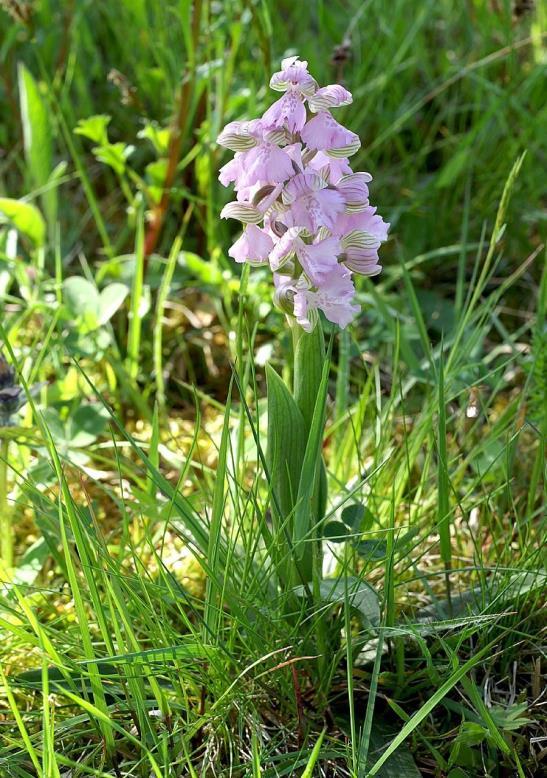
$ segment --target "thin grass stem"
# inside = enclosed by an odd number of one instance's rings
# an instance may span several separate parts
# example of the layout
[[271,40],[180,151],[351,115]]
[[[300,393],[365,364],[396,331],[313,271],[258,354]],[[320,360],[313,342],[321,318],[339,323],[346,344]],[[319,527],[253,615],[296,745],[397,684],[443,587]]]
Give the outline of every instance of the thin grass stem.
[[14,558],[14,550],[11,506],[8,501],[8,483],[9,461],[9,437],[3,436],[0,443],[0,542],[1,546],[0,555],[3,564],[8,572],[12,569]]

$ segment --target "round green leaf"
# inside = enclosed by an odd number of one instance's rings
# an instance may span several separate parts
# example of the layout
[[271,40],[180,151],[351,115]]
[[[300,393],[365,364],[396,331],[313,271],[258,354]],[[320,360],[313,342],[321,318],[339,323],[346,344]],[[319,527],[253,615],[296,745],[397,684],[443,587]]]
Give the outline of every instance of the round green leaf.
[[346,525],[339,521],[331,521],[325,525],[323,533],[325,539],[331,542],[338,543],[344,542],[348,536],[348,529]]
[[361,532],[370,530],[374,523],[374,516],[368,508],[361,504],[357,503],[346,506],[341,513],[341,519],[349,528],[355,532]]

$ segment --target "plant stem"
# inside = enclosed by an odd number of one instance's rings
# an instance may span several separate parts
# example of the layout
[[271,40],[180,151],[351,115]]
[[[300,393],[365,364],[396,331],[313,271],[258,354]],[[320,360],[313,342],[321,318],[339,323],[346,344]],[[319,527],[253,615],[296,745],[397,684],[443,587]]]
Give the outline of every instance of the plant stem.
[[8,465],[9,443],[8,437],[2,437],[0,444],[0,558],[7,571],[13,567],[13,538],[11,520],[11,513],[8,501]]
[[[349,373],[349,362],[351,341],[348,330],[342,330],[339,334],[339,346],[338,369],[336,384],[336,391],[334,415],[334,422],[337,424],[347,411],[348,407]],[[337,451],[341,446],[346,432],[345,425],[340,425],[335,436],[335,445]]]
[[144,215],[141,210],[138,217],[135,245],[135,272],[132,286],[130,304],[127,355],[127,370],[132,379],[136,380],[139,372],[142,319],[140,308],[143,296],[145,253],[144,255]]
[[165,411],[165,382],[163,372],[163,356],[162,352],[163,340],[163,316],[182,242],[181,236],[177,236],[172,246],[169,256],[166,268],[163,274],[157,298],[155,320],[153,332],[153,352],[154,370],[156,382],[156,396],[158,405],[162,415]]
[[439,425],[438,436],[438,507],[437,516],[441,555],[445,570],[445,583],[448,613],[449,617],[452,618],[452,606],[450,574],[452,565],[450,528],[451,518],[449,500],[449,492],[450,488],[447,465],[446,403],[444,376],[445,371],[441,349],[438,384]]

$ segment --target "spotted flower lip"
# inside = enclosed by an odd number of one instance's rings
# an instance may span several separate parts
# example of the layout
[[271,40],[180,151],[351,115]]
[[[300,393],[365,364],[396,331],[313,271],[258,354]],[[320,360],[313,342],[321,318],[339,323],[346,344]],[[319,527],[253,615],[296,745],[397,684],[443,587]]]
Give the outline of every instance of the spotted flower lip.
[[274,183],[280,183],[289,179],[294,172],[293,166],[291,161],[281,148],[271,143],[261,143],[241,155],[238,160],[238,177],[244,186],[251,186],[262,181]]
[[325,184],[321,177],[313,172],[308,173],[300,173],[294,176],[285,187],[283,191],[283,202],[288,205],[296,201],[298,198],[320,190],[324,188]]
[[263,117],[263,121],[268,128],[275,129],[286,127],[290,133],[300,132],[306,123],[306,111],[302,97],[295,90],[291,90],[287,92],[267,110]]
[[369,187],[372,177],[368,172],[353,172],[349,159],[360,147],[359,136],[335,120],[330,111],[352,103],[352,95],[344,86],[335,84],[320,87],[308,71],[307,62],[291,56],[281,62],[281,70],[272,75],[270,86],[283,94],[258,120],[230,122],[219,135],[218,143],[236,154],[219,170],[219,181],[226,186],[233,184],[237,199],[223,207],[220,216],[242,222],[244,230],[227,252],[236,262],[269,267],[273,274],[275,304],[306,331],[311,331],[319,319],[319,310],[331,322],[345,328],[361,310],[355,302],[354,274],[373,276],[381,271],[378,250],[387,237],[389,226],[369,203]]
[[323,226],[330,229],[334,226],[337,215],[344,210],[344,201],[340,193],[331,189],[323,188],[304,192],[294,200],[283,216],[283,221],[289,226],[302,226],[312,234],[316,233]]

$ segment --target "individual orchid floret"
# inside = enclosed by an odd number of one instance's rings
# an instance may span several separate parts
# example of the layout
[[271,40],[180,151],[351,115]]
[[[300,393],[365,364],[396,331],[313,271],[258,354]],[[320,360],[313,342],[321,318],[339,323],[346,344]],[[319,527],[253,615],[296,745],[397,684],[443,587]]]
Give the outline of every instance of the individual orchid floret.
[[340,238],[343,252],[341,260],[347,268],[361,275],[372,276],[382,271],[379,262],[378,251],[381,245],[387,238],[389,224],[376,214],[376,207],[367,206],[357,213],[346,213],[339,216],[332,231]]
[[339,239],[333,236],[331,236],[310,244],[302,242],[297,248],[296,253],[298,259],[303,270],[306,275],[316,287],[329,286],[332,275],[339,267],[337,258],[341,252],[341,245]]
[[221,218],[233,218],[245,224],[258,224],[263,218],[263,213],[256,207],[248,203],[234,201],[227,204],[222,210],[220,214]]
[[339,180],[345,175],[351,175],[353,172],[348,159],[343,157],[331,157],[323,151],[316,151],[307,163],[306,168],[317,171],[328,184],[336,185]]
[[341,85],[329,85],[320,89],[307,68],[307,63],[293,56],[283,61],[281,70],[272,77],[271,87],[285,94],[267,110],[262,118],[251,121],[231,122],[219,135],[218,143],[235,151],[235,157],[220,169],[219,179],[225,186],[233,184],[237,199],[224,207],[220,216],[239,220],[245,229],[227,252],[238,263],[246,262],[271,268],[275,287],[274,299],[277,305],[307,331],[313,329],[320,312],[331,322],[345,328],[359,311],[352,273],[371,276],[381,272],[378,253],[381,243],[387,240],[388,226],[369,203],[369,173],[353,171],[348,158],[360,147],[359,137],[334,119],[329,110],[352,103],[352,95]]
[[302,96],[295,90],[288,91],[266,111],[263,117],[263,121],[266,127],[271,128],[286,128],[290,133],[300,132],[305,125],[307,116]]
[[301,227],[291,227],[286,231],[270,254],[270,263],[272,270],[277,271],[285,265],[287,261],[294,255],[297,259],[304,272],[314,285],[319,286],[328,281],[329,277],[338,267],[337,257],[341,251],[341,245],[339,239],[333,236],[311,243],[305,241],[302,236],[305,232]]
[[355,293],[355,289],[349,272],[340,267],[337,271],[332,274],[329,280],[329,284],[318,290],[308,287],[302,279],[295,285],[294,302],[294,314],[297,321],[304,330],[308,332],[312,331],[317,320],[317,309],[321,310],[328,320],[344,328],[351,322],[359,311],[359,306],[352,303]]
[[342,195],[335,190],[326,188],[325,182],[316,173],[301,173],[294,176],[285,187],[283,193],[283,203],[289,207],[282,220],[289,226],[300,226],[306,229],[311,233],[315,233],[322,225],[331,228],[334,224],[337,215],[344,211],[345,204]]
[[273,240],[266,231],[251,223],[246,227],[241,236],[229,249],[228,254],[238,263],[262,264],[268,261],[268,258],[274,246]]
[[285,152],[277,146],[271,143],[262,143],[243,154],[239,161],[240,173],[236,180],[240,185],[251,186],[259,182],[279,183],[288,180],[294,173],[292,162]]
[[318,89],[315,93],[308,98],[308,105],[310,109],[314,113],[335,107],[351,104],[353,99],[350,92],[340,85],[334,84]]
[[363,231],[356,230],[349,233],[342,238],[341,243],[343,251],[342,259],[345,266],[349,269],[361,275],[370,276],[376,275],[382,270],[379,264],[378,251],[380,243],[375,237],[370,234]]
[[218,144],[236,152],[250,149],[257,145],[259,141],[256,131],[258,129],[256,119],[255,122],[241,122],[237,121],[231,122],[222,130],[217,139]]
[[307,61],[300,61],[296,56],[283,59],[281,65],[281,70],[273,74],[270,81],[270,87],[277,91],[284,91],[293,90],[307,96],[313,95],[317,88],[317,83],[314,78],[310,75],[307,68],[308,64]]
[[348,157],[354,154],[359,148],[361,144],[358,136],[337,122],[328,111],[321,111],[313,118],[309,120],[302,130],[301,136],[304,142],[312,149],[325,150],[331,154],[335,152],[337,156]]
[[376,214],[378,208],[368,205],[357,213],[344,213],[338,217],[333,228],[333,233],[341,237],[352,231],[358,230],[370,234],[377,242],[378,246],[387,240],[389,227],[389,223],[384,222],[381,216]]
[[[257,129],[253,135],[254,145],[245,151],[237,151],[233,159],[221,168],[219,172],[219,181],[226,186],[233,182],[236,191],[252,186],[260,182],[267,182],[278,183],[287,180],[294,172],[294,166],[289,156],[274,141],[285,139],[283,133],[262,132],[262,124],[260,124],[260,134]],[[228,133],[229,141],[234,137],[233,133]],[[218,137],[220,138],[225,135],[225,131]]]
[[373,179],[370,174],[363,172],[346,175],[339,179],[336,185],[336,189],[342,196],[346,204],[346,212],[358,212],[363,210],[368,204],[368,200],[369,192],[367,184]]

